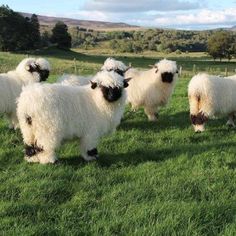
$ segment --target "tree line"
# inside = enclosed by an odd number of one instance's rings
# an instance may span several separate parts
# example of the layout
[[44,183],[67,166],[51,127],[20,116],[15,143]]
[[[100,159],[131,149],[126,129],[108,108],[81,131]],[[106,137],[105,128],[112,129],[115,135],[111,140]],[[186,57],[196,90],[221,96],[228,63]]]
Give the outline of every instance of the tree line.
[[51,35],[45,33],[41,35],[40,30],[40,26],[37,15],[33,14],[30,18],[28,17],[24,17],[20,14],[11,10],[8,6],[2,5],[4,6],[0,6],[0,51],[13,51],[26,50],[37,49],[42,47],[49,44],[47,43],[56,44],[60,48],[67,49],[71,47],[71,37],[68,31],[68,27],[62,22],[58,22],[52,30]]

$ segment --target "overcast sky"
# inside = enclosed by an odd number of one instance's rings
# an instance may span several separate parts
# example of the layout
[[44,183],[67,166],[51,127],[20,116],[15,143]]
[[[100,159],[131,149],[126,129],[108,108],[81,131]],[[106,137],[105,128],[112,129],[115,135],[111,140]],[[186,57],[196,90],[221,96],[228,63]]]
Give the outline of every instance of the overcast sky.
[[230,27],[236,25],[236,0],[154,0],[74,0],[42,0],[38,1],[28,0],[1,0],[0,4],[6,4],[15,11],[27,12],[50,16],[60,16],[78,19],[93,20],[117,22],[123,22],[135,25],[150,27],[179,28],[177,29],[205,29],[223,27]]

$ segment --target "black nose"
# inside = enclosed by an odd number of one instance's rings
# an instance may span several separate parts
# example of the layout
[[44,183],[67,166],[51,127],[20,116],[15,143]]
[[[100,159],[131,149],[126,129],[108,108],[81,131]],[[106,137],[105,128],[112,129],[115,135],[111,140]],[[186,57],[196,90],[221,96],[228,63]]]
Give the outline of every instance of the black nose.
[[161,74],[162,78],[162,82],[167,83],[171,83],[173,80],[173,74],[169,72],[165,72]]
[[105,99],[109,102],[114,102],[118,100],[122,95],[122,89],[117,87],[112,88],[110,87],[106,88],[108,87],[102,87],[102,92]]
[[40,77],[40,82],[45,81],[47,80],[45,79],[47,79],[49,75],[49,71],[47,70],[41,70],[39,71]]

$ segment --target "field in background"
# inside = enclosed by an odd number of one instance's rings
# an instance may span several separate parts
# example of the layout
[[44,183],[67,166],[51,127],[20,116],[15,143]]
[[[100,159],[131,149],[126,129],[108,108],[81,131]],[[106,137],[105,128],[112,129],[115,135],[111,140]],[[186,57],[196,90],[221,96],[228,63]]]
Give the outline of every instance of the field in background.
[[[236,133],[235,129],[228,129],[225,124],[227,119],[212,120],[208,122],[206,133],[195,135],[189,121],[187,93],[187,85],[190,77],[199,71],[208,71],[215,74],[225,74],[225,67],[230,75],[236,68],[236,62],[214,62],[204,55],[188,54],[187,56],[169,55],[183,67],[183,75],[178,82],[175,92],[169,105],[161,110],[158,123],[148,122],[141,108],[137,113],[130,112],[127,106],[124,118],[116,133],[102,140],[99,145],[100,159],[95,163],[85,163],[79,156],[77,141],[72,141],[65,144],[58,150],[59,164],[49,165],[28,164],[23,161],[23,146],[20,131],[15,132],[8,129],[6,120],[1,117],[0,124],[0,235],[160,235],[236,235],[236,159],[235,155]],[[64,73],[94,74],[100,67],[107,55],[101,52],[85,54],[81,51],[63,52],[52,49],[36,54],[47,57],[51,63],[53,68],[50,82],[55,81],[58,76]],[[146,68],[164,55],[146,53],[144,57],[137,55],[120,55],[116,57],[127,63],[131,62],[134,67]],[[25,55],[20,54],[0,53],[0,73],[14,68]]]
[[147,51],[141,54],[121,53],[115,53],[106,49],[99,49],[97,48],[89,50],[75,49],[71,51],[61,51],[53,48],[42,51],[38,51],[31,54],[24,54],[0,53],[0,72],[9,70],[15,67],[21,59],[27,56],[46,56],[53,65],[52,75],[59,75],[65,73],[87,74],[96,73],[100,68],[106,58],[110,56],[114,57],[123,61],[127,64],[131,63],[133,67],[145,68],[149,68],[149,65],[154,63],[159,60],[165,58],[176,60],[179,66],[183,67],[183,73],[182,77],[190,77],[199,72],[208,72],[213,74],[222,75],[222,76],[226,74],[231,75],[235,73],[236,67],[236,59],[234,59],[229,62],[226,60],[218,61],[220,60],[214,61],[204,53],[183,53],[179,55],[174,53],[167,54],[149,51]]

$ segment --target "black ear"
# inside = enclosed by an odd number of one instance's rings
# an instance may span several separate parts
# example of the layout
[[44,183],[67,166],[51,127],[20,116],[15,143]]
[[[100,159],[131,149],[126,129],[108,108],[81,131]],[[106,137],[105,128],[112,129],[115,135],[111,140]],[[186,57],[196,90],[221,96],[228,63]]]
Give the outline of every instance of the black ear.
[[92,90],[93,89],[95,89],[97,87],[97,83],[90,80]]
[[129,78],[124,79],[124,88],[128,87],[129,86],[128,82],[132,79],[131,77]]
[[155,70],[156,69],[155,73],[159,72],[158,71],[158,66],[154,66]]
[[132,68],[131,64],[130,62],[130,66],[129,66],[125,69],[124,73],[128,71],[128,70]]
[[26,70],[27,70],[32,73],[33,72],[35,72],[38,66],[39,65],[37,65],[33,63],[29,64],[27,67],[26,65]]

